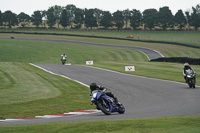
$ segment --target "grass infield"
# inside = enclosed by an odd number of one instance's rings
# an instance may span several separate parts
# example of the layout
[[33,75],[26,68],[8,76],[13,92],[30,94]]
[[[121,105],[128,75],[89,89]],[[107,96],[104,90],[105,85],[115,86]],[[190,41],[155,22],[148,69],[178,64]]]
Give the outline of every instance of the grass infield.
[[13,132],[18,133],[24,132],[33,133],[39,132],[57,133],[55,132],[64,133],[100,133],[102,132],[107,133],[199,133],[200,129],[200,116],[183,116],[181,117],[174,117],[152,118],[132,119],[118,120],[114,120],[92,121],[88,121],[66,122],[59,123],[41,124],[28,125],[6,126],[1,126],[0,128],[0,132],[13,133]]

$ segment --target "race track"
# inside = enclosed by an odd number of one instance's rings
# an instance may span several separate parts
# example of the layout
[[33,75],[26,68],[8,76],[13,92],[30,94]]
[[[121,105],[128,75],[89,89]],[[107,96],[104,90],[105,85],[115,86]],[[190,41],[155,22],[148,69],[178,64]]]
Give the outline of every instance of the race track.
[[[46,39],[40,39],[24,38],[15,38],[15,40],[25,40],[38,41],[53,42],[71,43],[76,44],[86,45],[95,46],[109,47],[118,48],[132,49],[137,50],[145,54],[149,60],[160,58],[165,56],[163,55],[159,52],[158,51],[146,48],[131,46],[118,45],[102,44],[95,43],[81,42],[77,41],[63,40]],[[0,38],[1,39],[11,39],[9,38]]]
[[[200,98],[200,89],[197,85],[197,89],[191,89],[185,84],[175,82],[156,79],[142,77],[124,74],[120,73],[88,66],[72,65],[48,64],[36,64],[36,65],[54,73],[66,76],[72,79],[77,80],[88,85],[92,82],[95,82],[104,86],[108,88],[115,93],[119,99],[124,105],[126,109],[125,114],[121,114],[116,113],[108,116],[104,115],[102,112],[93,114],[86,115],[82,115],[70,117],[66,117],[47,119],[40,119],[24,120],[16,121],[0,122],[0,125],[11,125],[22,124],[45,123],[55,122],[74,121],[99,120],[112,119],[124,119],[154,117],[175,116],[196,115],[200,115],[200,108],[199,104]],[[89,91],[88,96],[89,98]]]
[[[17,125],[22,124],[45,123],[55,122],[74,121],[96,120],[115,119],[129,119],[133,118],[156,117],[171,116],[194,115],[200,115],[200,108],[199,104],[200,98],[200,90],[198,86],[196,89],[189,89],[186,84],[162,80],[142,77],[124,74],[102,69],[87,66],[73,65],[48,64],[36,64],[36,65],[54,73],[61,75],[66,76],[70,78],[81,82],[88,85],[92,82],[95,82],[104,86],[108,88],[115,93],[118,98],[124,105],[126,109],[125,114],[120,115],[116,113],[109,116],[104,115],[102,112],[93,114],[85,115],[81,115],[70,117],[65,117],[45,119],[36,119],[15,121],[15,120],[0,122],[0,125]],[[150,49],[137,47],[102,44],[88,43],[84,42],[80,42],[61,40],[30,39],[18,38],[18,40],[23,40],[46,41],[59,42],[80,44],[87,45],[91,45],[108,47],[125,48],[138,50],[144,53],[149,59],[149,60],[159,58],[164,56],[160,53]],[[8,38],[0,38],[3,39],[10,39]],[[89,98],[89,91],[88,96]]]

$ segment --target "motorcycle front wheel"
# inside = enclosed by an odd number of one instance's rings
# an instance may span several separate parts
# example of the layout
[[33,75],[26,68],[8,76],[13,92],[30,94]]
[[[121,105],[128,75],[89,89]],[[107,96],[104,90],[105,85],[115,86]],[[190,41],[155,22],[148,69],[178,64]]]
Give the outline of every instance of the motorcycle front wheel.
[[189,79],[188,82],[189,88],[192,88],[192,80]]
[[98,106],[99,108],[104,114],[109,115],[111,114],[110,107],[109,103],[105,102],[107,104],[103,104],[101,101],[99,104],[98,102]]
[[192,87],[195,88],[195,79],[193,79],[192,82]]

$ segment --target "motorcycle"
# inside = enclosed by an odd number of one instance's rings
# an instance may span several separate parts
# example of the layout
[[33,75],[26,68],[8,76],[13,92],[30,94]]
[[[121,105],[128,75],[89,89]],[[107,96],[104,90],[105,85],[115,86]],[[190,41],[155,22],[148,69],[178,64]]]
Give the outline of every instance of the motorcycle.
[[66,61],[66,57],[62,57],[61,61],[63,65],[64,65]]
[[116,105],[113,98],[108,96],[100,91],[101,90],[96,90],[92,92],[91,99],[91,103],[96,105],[97,109],[100,109],[105,115],[109,115],[114,112],[118,112],[119,114],[123,114],[125,111],[125,109],[123,105],[122,104],[120,105]]
[[194,71],[190,69],[189,69],[187,70],[186,71],[186,78],[187,84],[188,84],[191,89],[192,87],[195,88],[196,79],[196,75]]

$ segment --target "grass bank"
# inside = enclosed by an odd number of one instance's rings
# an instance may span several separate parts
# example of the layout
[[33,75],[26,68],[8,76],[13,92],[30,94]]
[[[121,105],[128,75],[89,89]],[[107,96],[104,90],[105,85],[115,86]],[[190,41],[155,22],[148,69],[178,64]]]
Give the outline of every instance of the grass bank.
[[20,32],[37,33],[56,33],[63,34],[82,35],[93,36],[108,37],[125,38],[128,36],[132,36],[134,37],[130,39],[139,40],[151,40],[156,41],[173,42],[187,44],[195,46],[200,46],[200,33],[195,33],[180,31],[179,32],[173,31],[168,31],[164,32],[160,31],[123,31],[115,31],[97,30],[92,31],[90,30],[68,30],[64,31],[54,30],[24,30],[26,31],[20,30],[16,30]]
[[[199,49],[195,48],[192,48],[183,46],[179,46],[170,44],[154,43],[138,42],[128,41],[109,39],[100,39],[94,38],[80,37],[62,36],[43,35],[32,35],[14,34],[4,34],[0,33],[0,38],[9,38],[12,36],[16,38],[24,38],[43,39],[47,39],[62,40],[86,42],[95,43],[105,44],[114,45],[132,46],[136,46],[141,47],[148,48],[159,51],[160,52],[165,56],[168,57],[187,57],[196,58],[200,58],[200,54]],[[27,43],[29,43],[28,40]],[[57,50],[56,48],[55,50]],[[67,52],[69,52],[68,50]]]
[[31,133],[40,132],[57,133],[55,132],[64,133],[78,133],[82,132],[86,133],[98,133],[102,132],[107,133],[158,133],[199,133],[200,129],[200,116],[185,116],[181,117],[174,117],[152,118],[135,119],[119,120],[113,120],[95,121],[91,121],[69,122],[60,123],[40,124],[29,125],[7,126],[1,126],[0,128],[0,132],[4,132],[9,133],[13,132],[17,133],[26,132]]
[[0,99],[1,97],[0,106],[0,119],[10,118],[29,117],[40,115],[51,114],[56,114],[83,109],[88,109],[94,107],[90,105],[90,98],[88,93],[90,89],[70,80],[57,76],[48,73],[26,63],[22,63],[0,62],[0,74],[1,72],[0,79],[1,84],[0,87]]

